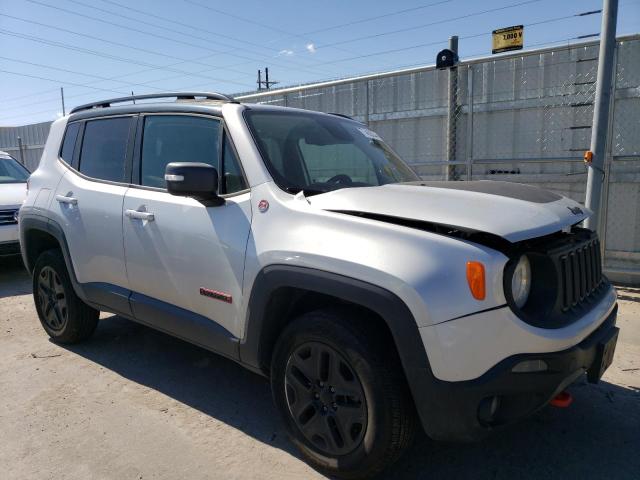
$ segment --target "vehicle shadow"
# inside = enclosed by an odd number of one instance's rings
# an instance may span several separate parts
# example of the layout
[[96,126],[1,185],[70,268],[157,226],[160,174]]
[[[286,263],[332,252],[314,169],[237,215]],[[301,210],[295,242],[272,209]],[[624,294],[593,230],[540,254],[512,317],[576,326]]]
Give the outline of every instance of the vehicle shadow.
[[[583,382],[571,387],[575,402],[569,409],[545,408],[530,419],[495,433],[484,441],[471,444],[454,444],[436,443],[423,436],[417,440],[410,450],[383,478],[399,479],[440,478],[542,478],[637,478],[640,466],[640,389],[622,387],[604,382],[594,387]],[[125,378],[153,389],[242,431],[256,439],[301,458],[288,439],[272,402],[268,381],[227,359],[162,333],[116,316],[111,316],[101,321],[95,335],[89,342],[65,348],[119,374]]]
[[125,378],[160,392],[186,405],[242,431],[254,438],[297,456],[297,452],[289,442],[271,398],[270,386],[268,380],[244,368],[233,361],[176,338],[126,319],[114,315],[101,319],[94,335],[89,341],[76,345],[59,345],[121,375]]
[[0,257],[0,299],[3,298],[18,295],[30,294],[32,290],[31,279],[26,269],[20,256],[10,256],[6,257]]

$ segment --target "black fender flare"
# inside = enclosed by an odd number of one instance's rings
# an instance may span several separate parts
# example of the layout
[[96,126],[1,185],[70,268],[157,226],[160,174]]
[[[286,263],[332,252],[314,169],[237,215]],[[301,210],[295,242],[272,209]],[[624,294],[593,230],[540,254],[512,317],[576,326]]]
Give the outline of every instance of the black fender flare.
[[55,238],[61,249],[68,272],[75,291],[78,296],[85,301],[87,301],[87,297],[83,289],[83,285],[78,282],[71,259],[68,244],[63,229],[57,222],[42,216],[33,214],[22,214],[20,217],[20,239],[23,261],[30,274],[33,273],[35,259],[30,258],[29,232],[35,230],[41,231],[50,235]]
[[20,238],[23,261],[28,271],[32,275],[35,259],[30,258],[29,232],[35,230],[41,231],[50,235],[55,238],[61,250],[74,291],[81,300],[97,309],[108,311],[131,318],[133,314],[128,300],[129,290],[113,285],[98,283],[80,283],[77,278],[71,258],[70,250],[63,229],[56,221],[34,214],[22,214],[20,218]]
[[248,305],[247,322],[245,335],[239,346],[241,361],[251,369],[268,374],[265,368],[264,340],[273,337],[269,329],[280,328],[276,321],[268,322],[266,312],[270,298],[275,291],[283,287],[291,287],[328,295],[369,309],[377,313],[385,322],[391,333],[403,367],[404,373],[422,422],[425,427],[430,423],[427,405],[435,399],[429,394],[429,385],[437,381],[432,373],[426,352],[414,316],[404,302],[395,294],[385,289],[367,282],[338,274],[311,268],[285,265],[270,265],[261,270],[255,278]]

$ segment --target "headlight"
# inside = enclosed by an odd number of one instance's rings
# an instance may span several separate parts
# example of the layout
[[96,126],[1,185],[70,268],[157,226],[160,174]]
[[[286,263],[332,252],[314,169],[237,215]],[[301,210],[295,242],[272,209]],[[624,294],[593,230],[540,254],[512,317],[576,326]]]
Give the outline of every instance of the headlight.
[[511,284],[511,293],[515,304],[518,308],[522,308],[525,304],[529,295],[531,287],[531,268],[530,263],[526,255],[522,255],[518,261],[512,275]]

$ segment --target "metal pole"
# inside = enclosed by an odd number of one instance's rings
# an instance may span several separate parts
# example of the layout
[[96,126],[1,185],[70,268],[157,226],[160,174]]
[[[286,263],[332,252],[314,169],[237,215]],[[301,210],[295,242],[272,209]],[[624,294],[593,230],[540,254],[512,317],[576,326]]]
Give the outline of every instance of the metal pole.
[[[615,115],[615,95],[616,87],[614,82],[612,86],[613,93],[610,97],[610,106],[607,133],[607,143],[604,170],[605,170],[602,197],[602,202],[600,208],[600,216],[598,226],[598,235],[600,239],[600,245],[603,264],[607,264],[606,252],[607,230],[606,219],[608,214],[609,192],[611,181],[611,166],[613,159],[613,122]],[[618,59],[618,49],[617,43],[614,52],[614,56],[613,79],[617,78],[618,68],[617,57]]]
[[261,70],[259,68],[258,73],[258,82],[257,80],[258,87],[258,91],[260,91],[262,86],[261,74]]
[[269,90],[270,85],[269,84],[269,74],[268,67],[265,67],[265,85],[267,90]]
[[[456,124],[458,87],[458,74],[457,65],[448,69],[448,98],[447,121],[447,161],[456,161]],[[449,39],[449,49],[458,55],[458,36],[451,36]],[[456,180],[456,175],[455,166],[448,165],[446,179],[449,180]]]
[[19,135],[17,138],[18,142],[18,146],[20,154],[20,161],[22,164],[22,165],[26,166],[26,161],[25,156],[22,139]]
[[60,87],[61,98],[62,108],[62,115],[65,116],[66,114],[65,107],[64,92],[63,87]]
[[467,153],[467,180],[472,180],[473,152],[473,65],[467,65],[467,104],[468,108],[467,119],[467,147],[466,145]]
[[364,123],[369,127],[370,104],[369,93],[370,88],[369,87],[369,80],[365,80],[365,113],[364,115],[365,119]]
[[604,163],[607,145],[607,135],[614,62],[615,42],[618,4],[618,0],[603,0],[602,22],[600,40],[598,68],[590,151],[593,153],[592,161],[588,166],[588,175],[586,193],[586,206],[595,213],[585,221],[585,227],[592,229],[598,229],[599,215],[604,177]]

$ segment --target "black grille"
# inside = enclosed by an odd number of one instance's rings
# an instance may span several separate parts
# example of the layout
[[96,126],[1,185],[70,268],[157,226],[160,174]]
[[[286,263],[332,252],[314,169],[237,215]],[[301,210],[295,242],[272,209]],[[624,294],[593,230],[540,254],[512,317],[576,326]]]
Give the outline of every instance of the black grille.
[[560,287],[560,304],[562,311],[567,311],[581,303],[591,295],[601,285],[602,277],[600,247],[600,242],[596,238],[579,245],[571,251],[563,252],[558,258],[558,263],[561,282]]
[[14,217],[15,213],[19,210],[17,209],[1,209],[0,212],[0,225],[3,225],[16,224],[17,222]]

